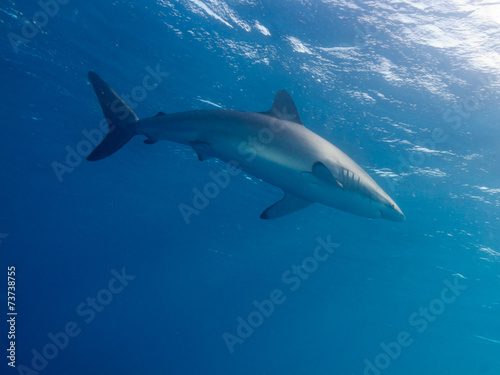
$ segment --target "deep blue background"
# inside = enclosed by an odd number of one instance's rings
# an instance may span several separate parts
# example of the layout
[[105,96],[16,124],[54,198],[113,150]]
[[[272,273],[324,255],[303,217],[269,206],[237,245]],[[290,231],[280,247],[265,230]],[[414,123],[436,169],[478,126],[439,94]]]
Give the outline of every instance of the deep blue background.
[[[41,7],[35,3],[0,1],[0,68],[2,79],[0,90],[1,233],[0,254],[1,273],[11,264],[17,265],[17,364],[31,365],[32,349],[40,351],[49,341],[47,334],[61,331],[69,320],[77,322],[82,331],[40,373],[55,374],[121,373],[210,374],[363,374],[366,359],[373,361],[381,351],[380,344],[394,341],[402,330],[410,332],[414,341],[382,374],[500,374],[500,245],[499,90],[500,68],[498,5],[457,5],[452,1],[411,3],[322,1],[123,1],[107,2],[71,0],[32,38],[14,48],[7,34],[22,35],[22,28]],[[305,125],[335,144],[366,169],[406,212],[406,223],[367,219],[317,205],[276,221],[260,221],[260,212],[283,196],[279,190],[250,176],[240,175],[187,226],[177,206],[192,201],[192,188],[202,188],[224,164],[213,160],[200,163],[191,149],[165,141],[149,147],[138,136],[112,157],[96,163],[83,161],[59,181],[51,164],[65,161],[68,146],[74,149],[84,138],[82,131],[96,129],[103,115],[86,76],[88,69],[98,72],[119,94],[126,94],[142,82],[147,67],[157,67],[170,74],[135,110],[141,119],[161,111],[172,112],[215,107],[257,111],[269,110],[275,93],[285,87],[293,96]],[[282,289],[288,299],[231,355],[222,338],[223,332],[235,332],[238,316],[245,317],[255,309],[251,301],[267,299],[274,288]],[[123,269],[136,278],[88,325],[75,311],[78,305],[107,287],[113,269]],[[319,236],[341,245],[294,293],[281,280],[283,272],[312,254]],[[419,335],[407,318],[440,296],[445,280],[457,280],[468,289]],[[445,116],[465,102],[474,104],[459,128]],[[443,143],[429,143],[435,128],[443,134]],[[2,344],[7,348],[7,323],[2,323]],[[1,360],[2,373],[17,373]],[[6,309],[6,284],[0,294]]]

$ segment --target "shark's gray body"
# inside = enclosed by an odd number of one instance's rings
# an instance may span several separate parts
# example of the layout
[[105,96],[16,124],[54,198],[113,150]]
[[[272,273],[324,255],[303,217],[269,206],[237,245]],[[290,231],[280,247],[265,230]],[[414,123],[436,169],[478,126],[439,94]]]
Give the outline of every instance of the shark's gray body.
[[316,202],[358,215],[373,218],[384,218],[395,221],[404,221],[404,215],[396,204],[361,167],[331,143],[308,129],[302,124],[294,102],[287,92],[281,90],[276,97],[271,111],[261,113],[226,110],[205,110],[166,114],[160,112],[157,116],[140,120],[124,102],[94,73],[90,72],[89,76],[110,126],[111,131],[101,144],[89,155],[88,160],[99,160],[115,152],[135,135],[145,135],[149,144],[162,140],[172,141],[192,146],[201,161],[213,157],[229,162],[234,162],[245,171],[284,190],[285,198],[267,209],[260,217],[267,219],[283,216]]

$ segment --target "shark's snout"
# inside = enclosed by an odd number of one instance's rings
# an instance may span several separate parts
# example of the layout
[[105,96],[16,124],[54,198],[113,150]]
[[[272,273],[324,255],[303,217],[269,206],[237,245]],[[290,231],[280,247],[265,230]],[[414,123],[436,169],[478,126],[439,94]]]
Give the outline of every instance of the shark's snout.
[[400,222],[405,221],[405,216],[402,211],[398,206],[396,203],[391,202],[382,209],[380,209],[381,217],[385,219],[397,222]]

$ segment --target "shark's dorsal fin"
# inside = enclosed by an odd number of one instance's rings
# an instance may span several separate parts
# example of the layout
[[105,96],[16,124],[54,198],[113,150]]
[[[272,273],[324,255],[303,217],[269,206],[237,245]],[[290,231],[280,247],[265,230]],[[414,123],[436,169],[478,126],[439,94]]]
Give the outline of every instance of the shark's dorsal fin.
[[290,94],[285,90],[280,90],[276,95],[274,101],[273,106],[271,110],[263,113],[283,120],[285,120],[299,124],[303,125],[301,120],[296,106]]
[[285,194],[284,198],[268,208],[259,216],[263,219],[275,219],[289,214],[306,207],[314,202],[307,201],[290,194]]
[[149,138],[143,141],[144,143],[149,145],[157,143],[158,141],[157,139]]
[[166,114],[166,113],[159,111],[161,112],[159,112],[154,116],[156,117],[161,116],[165,116]]

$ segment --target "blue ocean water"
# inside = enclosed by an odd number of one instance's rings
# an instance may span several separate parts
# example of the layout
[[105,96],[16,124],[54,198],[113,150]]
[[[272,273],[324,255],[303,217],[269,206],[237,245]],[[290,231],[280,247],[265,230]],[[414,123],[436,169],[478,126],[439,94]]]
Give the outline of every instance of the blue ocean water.
[[[0,257],[3,275],[2,374],[126,374],[149,373],[180,374],[500,374],[500,240],[499,236],[500,174],[498,155],[500,140],[500,5],[490,1],[444,1],[246,0],[113,1],[43,0],[39,2],[0,2],[1,58],[1,166]],[[267,111],[278,89],[287,89],[293,97],[305,125],[343,150],[368,172],[405,212],[405,223],[368,219],[316,204],[278,220],[262,221],[259,213],[282,197],[282,191],[249,175],[238,175],[186,224],[178,205],[193,203],[193,189],[202,189],[225,164],[213,159],[200,162],[192,149],[168,141],[146,146],[138,136],[110,158],[97,162],[86,162],[88,134],[100,131],[101,109],[87,78],[89,69],[98,72],[144,119],[157,113],[216,108]],[[15,265],[15,325],[9,323],[7,271]],[[12,340],[15,344],[15,369],[7,357]]]

